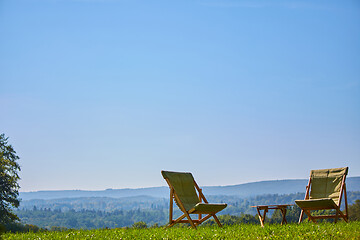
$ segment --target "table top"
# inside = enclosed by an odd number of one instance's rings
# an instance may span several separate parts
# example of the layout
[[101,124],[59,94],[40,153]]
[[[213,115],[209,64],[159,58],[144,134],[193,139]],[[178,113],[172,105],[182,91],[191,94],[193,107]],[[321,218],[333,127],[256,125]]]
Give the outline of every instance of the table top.
[[283,207],[293,206],[295,204],[275,204],[273,205],[260,205],[252,206],[250,207],[255,207],[259,208],[264,207],[280,207],[278,208]]

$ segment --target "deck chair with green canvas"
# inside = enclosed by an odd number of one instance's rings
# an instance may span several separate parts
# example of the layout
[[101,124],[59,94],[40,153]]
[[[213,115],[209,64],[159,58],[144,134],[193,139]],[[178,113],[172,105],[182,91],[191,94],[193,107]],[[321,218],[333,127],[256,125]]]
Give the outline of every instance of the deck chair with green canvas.
[[[213,217],[216,222],[220,227],[222,226],[215,214],[220,211],[226,208],[227,204],[210,204],[206,199],[201,190],[195,181],[191,173],[183,172],[179,172],[161,171],[162,175],[168,184],[170,188],[170,202],[169,219],[169,223],[166,227],[171,227],[178,223],[189,223],[193,229],[194,228],[205,221],[211,217]],[[174,220],[173,217],[173,200],[175,202],[183,213],[181,216]],[[192,219],[189,214],[198,214],[198,219]],[[203,218],[202,214],[207,214]]]
[[[348,219],[348,208],[346,190],[346,186],[345,182],[348,171],[348,166],[343,168],[324,169],[318,170],[311,170],[310,174],[310,178],[306,189],[305,200],[295,200],[296,204],[302,209],[300,215],[299,222],[300,224],[302,220],[305,212],[308,217],[308,219],[316,223],[316,219],[323,219],[334,218],[337,223],[338,218],[343,218],[347,223]],[[311,211],[316,210],[326,210],[331,209],[335,210],[335,214],[331,215],[321,215],[315,216],[311,215]],[[345,206],[345,214],[340,208],[343,195],[344,196]]]

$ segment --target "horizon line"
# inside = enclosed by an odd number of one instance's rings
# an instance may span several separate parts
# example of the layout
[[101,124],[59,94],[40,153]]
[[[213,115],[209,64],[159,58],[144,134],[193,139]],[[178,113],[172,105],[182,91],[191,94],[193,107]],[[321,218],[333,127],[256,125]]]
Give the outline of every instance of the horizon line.
[[[89,191],[94,192],[118,190],[135,190],[144,189],[157,188],[168,187],[167,185],[163,185],[161,186],[157,186],[128,188],[110,188],[94,190],[84,189],[68,189],[48,190],[41,190],[23,191],[19,191],[19,193],[25,193],[42,192],[46,192],[65,191],[85,191],[83,192]],[[308,178],[300,178],[292,179],[288,178],[290,179],[278,179],[268,180],[264,180],[249,182],[235,184],[223,185],[204,185],[201,187],[227,187],[240,185],[256,183],[262,182],[281,181],[285,181],[304,180],[308,180]],[[350,178],[360,177],[360,176],[351,176]]]

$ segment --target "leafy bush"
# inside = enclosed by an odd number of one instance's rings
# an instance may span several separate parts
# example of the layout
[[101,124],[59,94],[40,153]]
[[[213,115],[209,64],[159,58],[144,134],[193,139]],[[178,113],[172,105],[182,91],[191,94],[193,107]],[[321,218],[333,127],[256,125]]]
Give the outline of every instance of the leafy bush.
[[139,222],[137,222],[132,225],[132,228],[138,229],[142,229],[147,228],[147,224],[145,222],[141,221]]
[[348,211],[349,209],[349,220],[352,221],[360,221],[360,199],[356,200],[354,204],[350,205]]

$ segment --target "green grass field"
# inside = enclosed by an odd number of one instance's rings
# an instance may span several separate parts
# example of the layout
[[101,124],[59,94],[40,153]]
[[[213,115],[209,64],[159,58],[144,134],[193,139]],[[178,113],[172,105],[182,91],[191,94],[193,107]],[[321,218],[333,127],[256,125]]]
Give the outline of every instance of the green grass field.
[[74,230],[62,232],[19,233],[15,234],[9,233],[2,235],[3,239],[93,239],[185,239],[273,239],[360,239],[360,221],[347,223],[341,222],[336,224],[332,223],[328,223],[312,224],[312,223],[280,225],[266,225],[263,229],[259,225],[247,224],[228,226],[221,228],[213,226],[200,227],[196,230],[185,228],[175,228],[167,229],[159,228],[137,229],[130,228],[128,229]]

